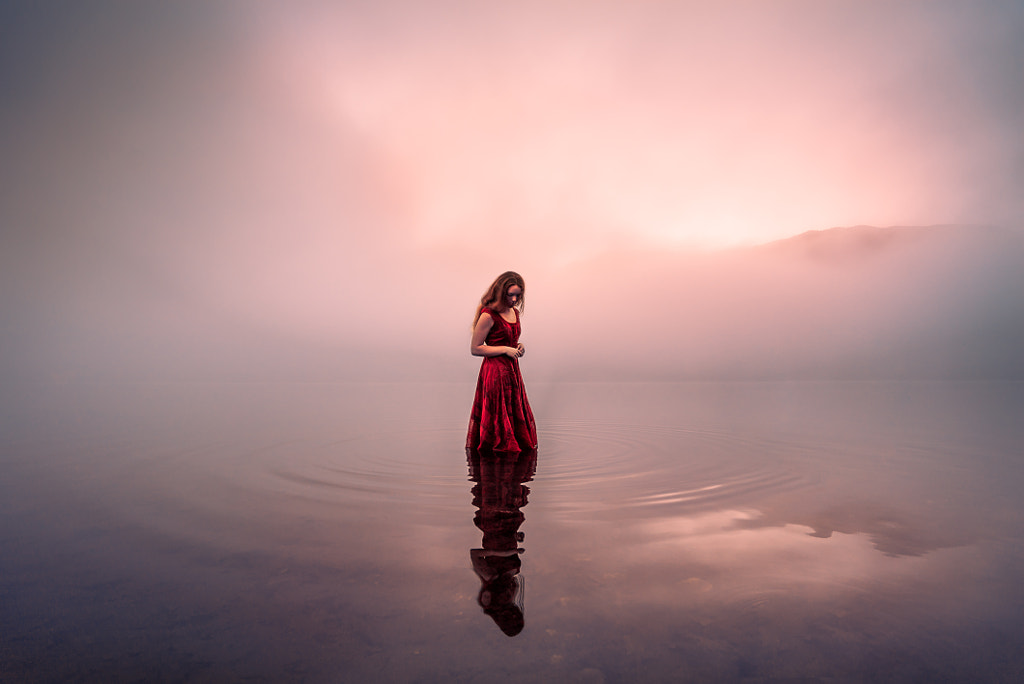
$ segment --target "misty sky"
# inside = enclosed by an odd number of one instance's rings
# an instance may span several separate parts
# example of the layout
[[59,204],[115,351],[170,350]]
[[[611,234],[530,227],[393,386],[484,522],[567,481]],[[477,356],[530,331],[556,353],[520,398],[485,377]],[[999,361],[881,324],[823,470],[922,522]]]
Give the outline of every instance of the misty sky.
[[134,350],[171,345],[183,328],[201,327],[226,343],[247,329],[322,341],[353,340],[372,346],[431,319],[442,346],[461,341],[474,301],[494,275],[511,267],[552,288],[562,270],[629,250],[713,249],[756,244],[836,225],[1024,224],[1024,136],[1020,135],[1024,103],[1024,5],[1015,1],[948,2],[940,0],[885,2],[809,1],[727,2],[4,3],[0,8],[0,265],[7,347],[37,350],[71,337],[103,349],[112,338]]

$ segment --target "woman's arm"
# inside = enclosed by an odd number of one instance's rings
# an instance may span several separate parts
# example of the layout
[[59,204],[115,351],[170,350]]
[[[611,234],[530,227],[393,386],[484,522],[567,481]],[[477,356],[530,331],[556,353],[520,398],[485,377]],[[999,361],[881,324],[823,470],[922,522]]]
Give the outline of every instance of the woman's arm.
[[507,355],[513,358],[521,357],[521,350],[512,347],[502,346],[490,346],[485,344],[486,338],[494,324],[493,318],[489,315],[484,313],[480,315],[472,334],[471,343],[471,354],[475,356],[494,357],[496,356]]

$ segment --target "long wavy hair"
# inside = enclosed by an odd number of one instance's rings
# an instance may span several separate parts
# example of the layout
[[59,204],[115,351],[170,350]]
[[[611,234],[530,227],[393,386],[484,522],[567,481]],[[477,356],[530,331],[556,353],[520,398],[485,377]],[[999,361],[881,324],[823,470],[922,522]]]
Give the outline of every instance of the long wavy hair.
[[505,297],[508,289],[514,285],[520,287],[522,291],[514,307],[521,313],[525,311],[525,284],[521,275],[512,271],[508,271],[498,276],[485,292],[481,299],[473,320],[474,328],[484,307],[493,309],[499,304],[504,305]]

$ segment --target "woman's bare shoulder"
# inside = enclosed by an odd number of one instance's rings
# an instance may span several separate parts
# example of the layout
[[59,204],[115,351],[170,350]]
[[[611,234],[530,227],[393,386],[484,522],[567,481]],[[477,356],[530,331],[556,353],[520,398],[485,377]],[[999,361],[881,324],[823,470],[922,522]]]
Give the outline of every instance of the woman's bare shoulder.
[[478,329],[484,327],[488,329],[493,326],[494,322],[493,317],[494,313],[489,309],[486,308],[482,309],[474,327]]

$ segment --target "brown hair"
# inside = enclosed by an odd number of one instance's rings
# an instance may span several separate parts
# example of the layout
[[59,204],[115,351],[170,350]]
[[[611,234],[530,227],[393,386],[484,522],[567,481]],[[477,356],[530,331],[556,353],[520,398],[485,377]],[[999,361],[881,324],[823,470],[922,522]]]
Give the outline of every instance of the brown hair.
[[518,286],[523,290],[514,307],[521,313],[525,310],[525,284],[521,275],[512,271],[507,271],[496,278],[482,296],[474,318],[473,325],[475,327],[483,308],[493,308],[500,303],[504,303],[507,290],[513,286]]

